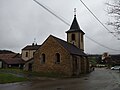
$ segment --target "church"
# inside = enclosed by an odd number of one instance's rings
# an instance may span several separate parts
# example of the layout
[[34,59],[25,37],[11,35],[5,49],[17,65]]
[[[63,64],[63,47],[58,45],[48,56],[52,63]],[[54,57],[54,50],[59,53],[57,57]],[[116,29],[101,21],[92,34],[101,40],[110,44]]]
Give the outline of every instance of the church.
[[84,52],[84,33],[79,26],[78,22],[77,21],[76,15],[75,13],[74,18],[69,30],[67,32],[66,30],[67,36],[67,41],[65,41],[52,35],[51,35],[45,40],[41,46],[34,54],[34,60],[33,67],[33,71],[38,72],[49,72],[62,73],[68,76],[77,76],[84,73],[84,74],[89,72],[89,62],[87,56]]

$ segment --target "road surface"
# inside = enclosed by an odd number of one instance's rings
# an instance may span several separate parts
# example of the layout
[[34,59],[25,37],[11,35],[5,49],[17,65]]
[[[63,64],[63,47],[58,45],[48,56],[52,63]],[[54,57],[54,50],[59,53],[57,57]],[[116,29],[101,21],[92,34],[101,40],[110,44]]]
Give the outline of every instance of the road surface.
[[120,90],[120,72],[116,71],[103,68],[96,68],[95,71],[92,72],[84,77],[78,78],[72,78],[62,79],[44,78],[40,78],[37,80],[36,80],[29,82],[18,83],[10,84],[0,84],[0,90]]

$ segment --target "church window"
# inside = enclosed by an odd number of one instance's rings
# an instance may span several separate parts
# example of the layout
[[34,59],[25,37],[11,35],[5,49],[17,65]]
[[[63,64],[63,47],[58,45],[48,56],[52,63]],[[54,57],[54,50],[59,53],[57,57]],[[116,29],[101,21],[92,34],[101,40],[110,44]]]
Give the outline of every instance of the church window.
[[71,37],[72,40],[75,40],[75,34],[72,34]]
[[60,64],[60,55],[61,54],[57,53],[55,55],[55,62],[56,64]]
[[42,64],[45,64],[45,54],[42,54],[41,61]]

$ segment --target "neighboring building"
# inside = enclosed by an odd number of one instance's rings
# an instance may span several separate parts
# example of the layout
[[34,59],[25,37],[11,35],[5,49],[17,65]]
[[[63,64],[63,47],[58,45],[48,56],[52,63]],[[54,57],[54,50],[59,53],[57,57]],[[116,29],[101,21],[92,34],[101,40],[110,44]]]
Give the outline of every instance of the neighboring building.
[[90,66],[95,66],[99,64],[104,64],[102,61],[101,56],[103,55],[97,54],[88,54],[88,58],[90,62]]
[[22,58],[24,61],[28,61],[29,59],[33,58],[34,52],[37,50],[39,50],[37,49],[41,46],[33,43],[32,45],[28,45],[22,49]]
[[117,55],[110,55],[113,62],[113,65],[120,65],[120,54],[115,54]]
[[120,54],[116,54],[114,55],[107,53],[109,52],[104,52],[102,55],[98,54],[89,54],[88,57],[89,61],[90,59],[90,64],[93,63],[94,64],[93,60],[94,61],[96,61],[96,63],[97,67],[101,67],[106,66],[109,68],[112,66],[116,65],[120,65]]
[[50,35],[44,42],[39,49],[35,52],[34,57],[33,71],[40,72],[54,72],[61,73],[65,74],[69,76],[76,75],[80,75],[81,73],[85,73],[89,72],[89,62],[87,58],[87,56],[84,52],[84,37],[83,35],[85,34],[80,28],[77,21],[76,16],[77,15],[74,15],[74,19],[70,28],[66,33],[67,33],[67,42],[54,36]]
[[24,70],[31,71],[32,71],[32,69],[34,61],[33,56],[36,50],[38,50],[39,47],[40,49],[40,45],[35,44],[33,43],[32,45],[28,45],[22,49],[22,58],[25,62]]
[[0,54],[0,68],[18,68],[22,69],[24,64],[26,63],[21,59],[20,54],[10,53],[8,54]]
[[112,60],[111,57],[108,52],[104,52],[102,56],[102,62],[104,62],[104,64],[107,64],[107,67],[110,68],[112,64]]
[[102,58],[103,62],[104,60],[108,68],[110,68],[115,65],[120,65],[120,55],[109,55],[106,51],[104,54],[103,52]]
[[25,62],[24,70],[28,71],[32,71],[34,60],[34,58],[32,58],[28,60]]
[[110,56],[108,52],[104,52],[102,56],[102,60],[106,60],[107,63],[107,60],[105,59],[110,58]]

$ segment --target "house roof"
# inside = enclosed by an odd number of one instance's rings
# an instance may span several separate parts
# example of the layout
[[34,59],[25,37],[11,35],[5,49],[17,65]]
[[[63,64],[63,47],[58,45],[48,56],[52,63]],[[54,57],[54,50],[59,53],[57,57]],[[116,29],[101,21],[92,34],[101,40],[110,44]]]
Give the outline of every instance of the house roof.
[[14,53],[15,54],[11,53],[13,54],[9,53],[11,54],[0,54],[0,59],[5,59],[12,58],[17,55]]
[[83,56],[87,56],[83,51],[74,45],[65,41],[54,36],[50,35],[52,37],[63,46],[66,50],[72,54],[77,55]]
[[8,58],[6,59],[0,59],[1,60],[8,64],[24,64],[26,62],[24,61],[20,58]]
[[38,48],[42,45],[28,45],[21,50],[38,50]]
[[34,58],[32,58],[28,60],[24,63],[33,63],[34,62]]
[[110,55],[112,59],[112,60],[119,61],[120,61],[120,54],[116,55]]
[[1,60],[8,64],[23,64],[25,62],[21,59],[22,58],[17,56],[21,54],[9,53],[11,54],[0,54],[0,60]]
[[76,15],[75,15],[72,23],[70,29],[65,33],[74,32],[83,32],[81,33],[85,34],[80,28],[76,18]]
[[13,58],[21,58],[21,54],[17,53]]

